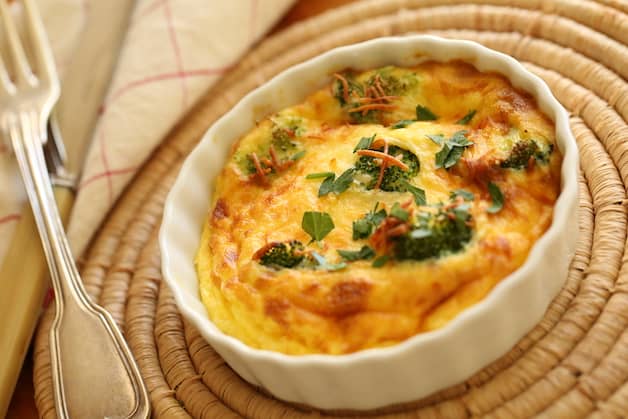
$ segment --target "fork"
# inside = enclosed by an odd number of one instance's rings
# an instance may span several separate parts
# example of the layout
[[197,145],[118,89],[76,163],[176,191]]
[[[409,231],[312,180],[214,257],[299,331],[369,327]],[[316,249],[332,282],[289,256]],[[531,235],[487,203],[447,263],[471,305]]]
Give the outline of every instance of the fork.
[[0,134],[9,141],[17,160],[34,215],[51,276],[56,302],[56,311],[49,337],[52,375],[57,415],[62,418],[147,418],[150,414],[150,405],[146,388],[130,351],[110,314],[90,300],[84,289],[70,250],[54,199],[42,148],[47,140],[46,126],[52,108],[61,93],[51,51],[40,17],[33,0],[23,0],[27,33],[32,51],[32,64],[28,59],[5,0],[0,0],[0,16],[8,46],[7,63],[0,57]]

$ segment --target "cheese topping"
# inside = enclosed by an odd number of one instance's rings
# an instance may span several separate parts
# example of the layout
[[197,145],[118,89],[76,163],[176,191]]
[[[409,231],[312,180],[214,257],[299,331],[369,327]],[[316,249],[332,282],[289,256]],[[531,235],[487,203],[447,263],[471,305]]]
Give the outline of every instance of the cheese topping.
[[559,193],[561,156],[555,145],[553,124],[539,109],[531,96],[514,88],[502,75],[481,72],[462,62],[440,63],[428,62],[412,68],[387,67],[363,72],[347,71],[333,75],[331,85],[312,94],[302,103],[276,113],[259,123],[234,146],[233,153],[214,185],[213,200],[196,260],[202,299],[214,324],[224,332],[253,347],[291,354],[321,353],[340,354],[398,343],[416,334],[440,328],[466,308],[482,300],[497,283],[523,264],[533,244],[551,224],[553,206]]

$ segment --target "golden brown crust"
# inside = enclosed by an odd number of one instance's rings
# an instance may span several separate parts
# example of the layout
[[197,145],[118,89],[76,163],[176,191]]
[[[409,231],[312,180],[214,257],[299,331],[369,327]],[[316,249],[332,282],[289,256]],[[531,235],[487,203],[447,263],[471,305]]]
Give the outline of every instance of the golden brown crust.
[[[480,73],[467,63],[425,63],[413,69],[391,69],[393,75],[415,74],[418,82],[412,85],[410,95],[388,94],[386,80],[377,77],[364,102],[345,91],[338,92],[344,101],[356,99],[357,112],[350,113],[340,105],[330,87],[313,93],[305,102],[269,117],[239,141],[216,183],[214,198],[197,259],[202,298],[215,325],[251,346],[288,353],[347,353],[362,349],[394,344],[415,334],[441,327],[465,308],[481,300],[493,286],[523,263],[530,249],[551,223],[552,209],[560,189],[560,154],[555,149],[546,162],[529,159],[520,170],[501,167],[507,149],[520,139],[533,139],[543,146],[555,145],[553,124],[538,109],[532,96],[513,88],[501,75]],[[295,240],[305,244],[305,256],[317,251],[333,264],[342,262],[336,250],[357,250],[364,245],[372,246],[379,256],[391,252],[391,240],[407,233],[413,224],[388,216],[370,237],[352,240],[352,224],[378,204],[389,212],[396,201],[412,216],[436,207],[418,207],[409,192],[387,192],[376,187],[369,191],[355,179],[346,191],[317,196],[323,179],[305,179],[309,173],[333,172],[337,178],[363,155],[375,157],[384,166],[392,162],[393,157],[379,156],[389,145],[408,150],[418,157],[421,169],[411,185],[425,190],[428,204],[469,205],[473,235],[463,250],[443,257],[414,261],[391,260],[379,269],[372,266],[372,259],[349,262],[344,270],[329,270],[310,265],[279,269],[261,265],[261,257],[274,245]],[[465,138],[473,143],[450,170],[435,167],[435,155],[442,148],[426,136],[439,134],[446,138],[461,130],[466,130]],[[321,242],[308,245],[311,238],[300,226],[304,211],[328,212],[336,226]],[[391,125],[400,120],[415,119],[415,105],[428,106],[438,120],[414,122],[398,130]],[[502,210],[495,214],[486,212],[492,202],[487,183],[497,184],[505,199]],[[368,152],[353,153],[358,140],[375,134],[375,142]],[[451,191],[463,188],[474,194],[473,202],[458,198],[448,204]],[[370,115],[360,106],[373,103],[391,104],[395,107]],[[275,129],[297,148],[280,142],[264,150]],[[260,167],[250,165],[249,154],[256,153]],[[477,111],[467,124],[458,123],[472,110]],[[360,81],[373,72],[350,75]],[[358,123],[355,115],[376,120]],[[351,83],[334,77],[344,89]],[[299,159],[290,159],[301,150],[306,152]],[[291,160],[285,168],[280,162]]]

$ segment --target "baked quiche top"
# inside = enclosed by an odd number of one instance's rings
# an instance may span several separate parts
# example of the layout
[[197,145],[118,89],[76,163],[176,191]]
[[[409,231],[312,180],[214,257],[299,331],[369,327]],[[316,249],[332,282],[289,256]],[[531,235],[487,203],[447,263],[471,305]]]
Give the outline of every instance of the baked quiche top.
[[196,261],[202,299],[215,326],[251,346],[291,354],[319,353],[341,354],[394,344],[418,333],[441,327],[464,309],[482,300],[494,285],[523,264],[532,246],[551,224],[553,206],[560,191],[560,154],[555,146],[554,125],[539,109],[531,96],[514,88],[501,74],[479,72],[469,64],[427,62],[412,68],[386,67],[361,72],[349,70],[334,74],[330,85],[310,95],[303,103],[282,110],[261,121],[234,145],[230,158],[214,184],[213,198]]

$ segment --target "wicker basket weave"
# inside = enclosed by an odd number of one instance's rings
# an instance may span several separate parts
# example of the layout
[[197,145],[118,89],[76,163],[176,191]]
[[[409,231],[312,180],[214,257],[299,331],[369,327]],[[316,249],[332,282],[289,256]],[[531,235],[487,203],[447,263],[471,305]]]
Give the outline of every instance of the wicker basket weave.
[[[89,294],[113,314],[128,340],[150,392],[154,418],[208,418],[225,417],[278,418],[370,416],[397,418],[461,418],[474,416],[571,418],[584,417],[628,417],[628,256],[626,252],[627,225],[628,143],[628,4],[623,0],[516,0],[512,1],[398,0],[372,0],[351,4],[294,26],[263,42],[223,79],[169,135],[124,194],[103,225],[85,259],[82,274]],[[579,224],[580,232],[578,246],[567,281],[542,320],[511,351],[463,383],[416,402],[371,412],[320,412],[306,407],[289,405],[269,397],[239,378],[188,323],[181,319],[169,290],[162,284],[157,234],[164,200],[183,160],[209,126],[249,91],[286,68],[329,49],[375,37],[413,32],[432,33],[447,37],[469,39],[514,56],[547,82],[556,97],[571,113],[571,126],[579,146],[582,170]],[[41,417],[55,418],[47,334],[52,320],[52,310],[47,310],[40,324],[35,345],[34,376],[36,403]]]

